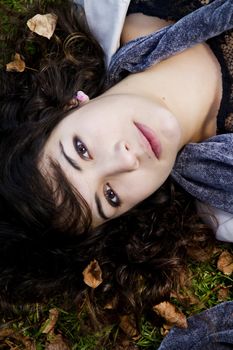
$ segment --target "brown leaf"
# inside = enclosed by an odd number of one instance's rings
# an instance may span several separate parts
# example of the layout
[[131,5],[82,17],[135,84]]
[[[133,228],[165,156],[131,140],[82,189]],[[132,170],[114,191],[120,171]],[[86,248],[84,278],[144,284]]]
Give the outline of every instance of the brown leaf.
[[122,329],[125,334],[134,340],[138,340],[140,337],[140,335],[137,329],[135,320],[132,316],[128,315],[124,315],[120,317],[120,323],[119,325],[121,329]]
[[39,35],[45,37],[49,39],[51,38],[55,30],[57,22],[57,18],[58,19],[56,15],[52,13],[48,13],[43,15],[39,14],[36,15],[27,21],[27,25],[32,32],[34,32]]
[[71,349],[64,340],[61,334],[59,334],[57,335],[52,337],[52,339],[46,344],[45,349],[46,350],[71,350]]
[[217,262],[217,266],[218,270],[219,270],[224,273],[224,274],[229,275],[233,272],[233,255],[227,251],[223,251],[219,257]]
[[102,275],[102,271],[97,261],[98,260],[93,260],[83,271],[84,281],[88,286],[92,288],[96,288],[103,282]]
[[228,299],[230,290],[228,289],[231,287],[220,287],[220,288],[217,294],[217,297],[219,301],[226,301]]
[[53,334],[54,333],[54,329],[56,325],[58,319],[59,313],[59,311],[55,308],[49,310],[49,317],[45,322],[42,327],[42,333],[46,334],[51,333]]
[[19,72],[23,72],[25,70],[26,66],[24,60],[22,60],[22,59],[18,53],[16,53],[14,57],[14,60],[11,62],[7,64],[6,65],[6,71],[10,71],[10,72],[14,71]]
[[153,311],[155,311],[155,312],[166,320],[168,324],[176,326],[183,328],[187,328],[187,320],[185,315],[180,311],[172,304],[170,302],[164,301],[166,302],[161,302],[160,304],[153,306]]
[[[10,328],[4,328],[0,330],[0,333],[1,345],[6,337],[6,339],[5,342],[11,340],[12,340],[12,344],[14,345],[14,340],[21,343],[21,345],[23,345],[25,349],[26,350],[36,350],[36,346],[34,342],[28,337],[21,334]],[[16,347],[13,348],[17,349]]]

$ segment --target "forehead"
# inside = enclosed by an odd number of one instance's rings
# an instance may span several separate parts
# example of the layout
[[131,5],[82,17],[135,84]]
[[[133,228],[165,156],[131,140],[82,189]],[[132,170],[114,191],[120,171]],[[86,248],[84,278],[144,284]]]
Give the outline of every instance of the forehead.
[[82,130],[89,132],[88,131],[90,127],[92,130],[92,125],[95,125],[96,130],[102,130],[102,128],[107,122],[109,127],[112,124],[120,126],[120,122],[125,119],[126,116],[132,116],[136,107],[135,100],[132,104],[128,98],[123,95],[118,95],[116,96],[107,96],[99,97],[90,101],[85,105],[70,112],[57,126],[54,130],[55,133],[58,129],[63,131],[70,130],[76,125],[82,128]]
[[71,115],[77,113],[80,115],[84,114],[92,115],[92,113],[97,114],[95,113],[102,112],[110,112],[114,113],[114,111],[119,110],[125,110],[129,111],[139,107],[144,100],[142,97],[128,94],[114,94],[112,95],[102,95],[98,97],[91,100],[87,103],[81,107],[72,112],[71,111]]

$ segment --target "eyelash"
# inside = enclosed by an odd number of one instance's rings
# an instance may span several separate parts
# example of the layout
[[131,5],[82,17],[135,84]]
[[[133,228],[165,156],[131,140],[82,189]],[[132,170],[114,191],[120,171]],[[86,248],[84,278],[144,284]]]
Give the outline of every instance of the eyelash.
[[[78,154],[82,159],[86,160],[93,159],[88,150],[86,146],[81,140],[76,137],[74,137],[73,141],[75,149]],[[82,152],[80,146],[84,149],[85,149],[85,153],[89,154],[87,155],[89,156],[85,156]]]
[[[121,202],[118,195],[117,194],[111,187],[109,183],[107,183],[104,187],[104,195],[108,203],[113,207],[119,207],[121,204]],[[75,149],[78,154],[82,159],[87,160],[93,159],[89,152],[87,147],[86,146],[79,138],[75,137],[74,136],[73,142]],[[84,154],[85,153],[89,154],[85,157],[82,151],[84,148],[85,150]],[[113,200],[114,197],[116,197],[116,200]],[[81,149],[82,146],[82,150]]]
[[[118,195],[117,194],[111,187],[109,183],[107,183],[104,188],[104,195],[109,204],[113,207],[119,207],[121,204],[121,202]],[[117,199],[113,201],[112,196],[117,198]]]

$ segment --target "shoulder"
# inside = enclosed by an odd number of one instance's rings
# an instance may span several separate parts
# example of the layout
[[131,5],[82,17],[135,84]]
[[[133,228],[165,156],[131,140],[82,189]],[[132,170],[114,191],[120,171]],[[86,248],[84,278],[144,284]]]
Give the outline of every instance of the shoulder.
[[121,44],[123,45],[132,40],[149,34],[158,31],[162,28],[174,22],[158,18],[160,17],[148,16],[141,13],[134,13],[127,16],[124,24],[121,36]]

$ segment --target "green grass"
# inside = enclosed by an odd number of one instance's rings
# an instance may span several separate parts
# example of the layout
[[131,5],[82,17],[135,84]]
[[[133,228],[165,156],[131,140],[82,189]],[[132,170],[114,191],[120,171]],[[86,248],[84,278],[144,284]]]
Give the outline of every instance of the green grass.
[[[49,309],[56,307],[59,309],[59,317],[55,329],[55,334],[61,334],[69,345],[70,349],[75,350],[109,350],[114,348],[118,349],[117,345],[122,339],[122,332],[117,325],[110,325],[97,332],[93,329],[85,311],[79,314],[75,308],[71,310],[67,310],[61,305],[53,300],[46,305],[35,304],[22,307],[15,307],[9,314],[0,310],[0,332],[5,329],[12,329],[16,332],[34,341],[36,346],[36,350],[40,350],[45,349],[45,345],[49,338],[47,335],[42,332],[45,324],[49,316]],[[208,263],[190,264],[189,268],[192,275],[190,289],[183,292],[184,296],[188,294],[187,301],[185,305],[175,298],[172,299],[173,303],[180,307],[187,317],[196,314],[221,302],[218,297],[218,293],[221,288],[229,288],[229,293],[226,300],[233,300],[233,276],[228,276],[223,274],[216,269],[216,263],[217,255]],[[12,24],[15,19],[6,13],[6,9],[23,13],[33,2],[33,0],[0,0],[0,23],[1,27],[0,40],[0,50],[7,54],[0,59],[0,64],[12,53],[5,43],[4,38],[10,36],[14,37],[15,29]],[[139,349],[146,349],[151,350],[157,349],[163,337],[160,332],[160,328],[155,328],[149,319],[143,317],[139,325],[141,337],[135,342]],[[12,349],[17,345],[18,350],[25,349],[21,341],[10,337],[2,337],[0,340],[0,350]],[[197,298],[197,303],[189,302],[189,293]],[[222,245],[222,249],[225,248],[230,249],[229,245]],[[47,0],[41,0],[42,5]],[[56,0],[48,0],[51,2]]]
[[[16,307],[10,316],[1,315],[1,323],[0,330],[5,325],[24,335],[35,341],[36,346],[36,350],[44,349],[49,337],[42,332],[49,316],[49,309],[57,307],[59,311],[59,317],[55,327],[55,334],[61,334],[72,350],[107,350],[113,349],[115,344],[117,350],[117,343],[122,340],[122,332],[117,325],[110,325],[98,331],[93,330],[89,319],[84,310],[80,315],[75,308],[71,310],[67,310],[57,303],[52,301],[46,305],[35,304],[22,308]],[[222,287],[229,288],[229,294],[226,300],[233,300],[233,275],[229,276],[225,275],[216,269],[216,257],[215,255],[209,263],[190,264],[190,271],[192,274],[192,282],[188,290],[182,294],[186,296],[190,293],[196,297],[197,301],[195,304],[190,303],[182,304],[177,299],[173,298],[172,302],[178,306],[184,312],[187,317],[196,314],[221,302],[218,298],[218,292]],[[144,316],[141,320],[139,327],[140,329],[140,339],[131,342],[137,344],[138,349],[142,349],[153,350],[158,348],[163,338],[160,332],[160,327],[157,328],[152,325],[150,315],[150,320]],[[0,350],[9,348],[2,348],[0,344]],[[2,342],[7,341],[3,337]],[[10,341],[14,344],[14,339]],[[20,350],[25,348],[19,347]]]

